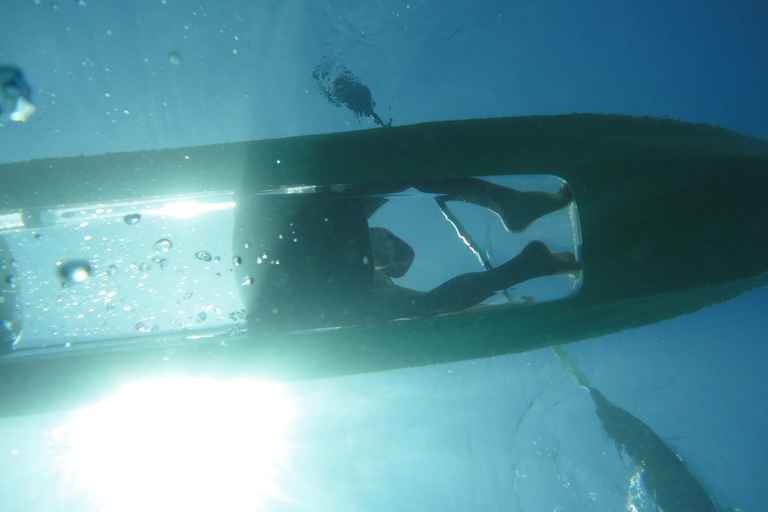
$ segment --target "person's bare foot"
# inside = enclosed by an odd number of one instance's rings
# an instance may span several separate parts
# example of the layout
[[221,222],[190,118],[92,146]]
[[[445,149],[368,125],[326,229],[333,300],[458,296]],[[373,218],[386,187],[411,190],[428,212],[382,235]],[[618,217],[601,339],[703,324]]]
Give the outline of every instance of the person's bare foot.
[[566,207],[573,201],[572,189],[563,181],[560,190],[556,193],[538,191],[528,192],[517,192],[513,195],[509,190],[504,193],[494,193],[489,202],[490,209],[498,215],[505,229],[511,233],[519,233],[525,230],[536,220],[548,214]]
[[566,273],[574,273],[581,270],[581,266],[573,253],[569,252],[552,253],[546,245],[540,241],[532,241],[520,252],[519,257],[522,265],[526,272],[530,273],[531,277],[540,277]]

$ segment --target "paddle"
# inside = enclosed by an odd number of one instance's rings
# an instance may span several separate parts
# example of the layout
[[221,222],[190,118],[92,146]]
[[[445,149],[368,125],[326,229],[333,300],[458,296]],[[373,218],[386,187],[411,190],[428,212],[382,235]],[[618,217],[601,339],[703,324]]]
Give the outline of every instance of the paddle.
[[678,455],[648,426],[630,413],[608,401],[600,391],[593,387],[590,381],[579,369],[571,357],[558,346],[553,346],[554,351],[564,366],[577,380],[580,385],[588,390],[596,406],[598,416],[608,437],[613,441],[619,451],[627,454],[642,471],[643,482],[658,506],[666,512],[702,512],[719,510],[713,499]]

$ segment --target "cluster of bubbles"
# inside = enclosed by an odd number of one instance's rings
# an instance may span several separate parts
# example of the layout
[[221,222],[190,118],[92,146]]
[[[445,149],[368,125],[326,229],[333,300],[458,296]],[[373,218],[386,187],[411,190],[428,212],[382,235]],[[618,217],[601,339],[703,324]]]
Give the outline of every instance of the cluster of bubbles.
[[[58,276],[63,280],[62,286],[66,287],[74,284],[83,283],[94,275],[94,265],[83,258],[59,263],[57,269]],[[159,239],[152,244],[153,253],[149,257],[152,263],[158,265],[161,269],[165,269],[168,253],[174,249],[174,244],[169,236]],[[189,320],[199,325],[209,320],[211,311],[218,315],[222,313],[220,308],[208,306],[205,311],[200,311]],[[145,334],[160,331],[160,327],[155,323],[149,322],[146,318],[133,325],[135,331]],[[201,250],[193,254],[195,259],[207,263],[218,263],[222,259],[205,250]],[[139,213],[126,214],[122,219],[126,225],[132,226],[141,222],[143,216]],[[227,313],[227,318],[234,322],[244,321],[246,316],[245,309]],[[147,272],[151,270],[153,265],[146,261],[141,263],[132,264],[131,267],[142,272]],[[112,263],[102,275],[114,277],[118,274],[118,267]],[[242,257],[234,254],[230,260],[233,267],[242,265],[243,261]],[[192,291],[187,291],[183,299],[191,299],[194,295]],[[253,282],[252,278],[246,277],[242,284],[247,285]],[[7,280],[10,284],[14,278],[8,275]]]
[[152,332],[157,331],[159,330],[159,326],[156,325],[148,326],[142,322],[139,322],[134,326],[136,331],[144,333],[148,333]]

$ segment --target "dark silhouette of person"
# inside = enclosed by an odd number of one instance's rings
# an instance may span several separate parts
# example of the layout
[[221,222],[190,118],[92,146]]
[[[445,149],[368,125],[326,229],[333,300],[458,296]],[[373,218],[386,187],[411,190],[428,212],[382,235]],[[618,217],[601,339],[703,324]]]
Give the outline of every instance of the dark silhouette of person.
[[534,278],[580,271],[580,266],[573,254],[568,252],[554,254],[540,241],[530,242],[516,257],[491,270],[458,275],[429,292],[420,292],[396,285],[392,280],[407,274],[415,253],[410,245],[386,229],[368,226],[368,218],[386,202],[386,195],[412,188],[435,195],[444,200],[470,202],[496,213],[509,233],[523,231],[538,218],[568,206],[572,201],[571,189],[565,184],[557,193],[520,191],[474,178],[444,180],[418,180],[406,182],[361,184],[311,188],[312,192],[283,194],[242,194],[238,201],[234,238],[234,253],[242,263],[235,269],[250,328],[266,333],[382,323],[390,320],[425,317],[461,311],[480,303],[498,292]]

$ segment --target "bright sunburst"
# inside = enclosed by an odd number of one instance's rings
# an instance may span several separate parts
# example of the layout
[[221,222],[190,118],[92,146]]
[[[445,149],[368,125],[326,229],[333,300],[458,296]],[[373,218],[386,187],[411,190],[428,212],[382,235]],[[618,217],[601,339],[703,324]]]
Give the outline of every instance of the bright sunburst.
[[128,386],[103,403],[81,411],[75,418],[71,429],[73,445],[69,461],[72,476],[77,475],[80,485],[91,491],[107,512],[178,510],[190,511],[215,510],[239,511],[260,509],[264,497],[275,494],[273,471],[284,455],[284,433],[294,415],[292,404],[278,385],[252,380],[222,381],[218,380],[174,378],[141,382]]

